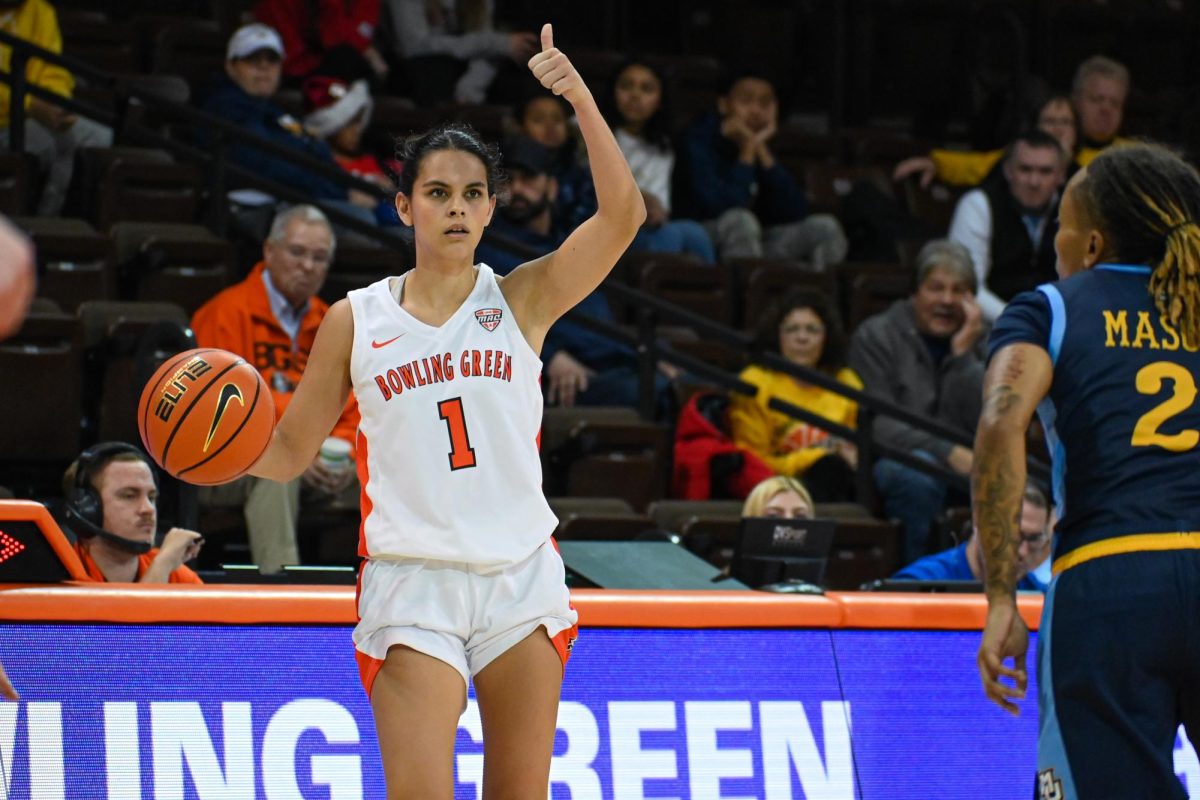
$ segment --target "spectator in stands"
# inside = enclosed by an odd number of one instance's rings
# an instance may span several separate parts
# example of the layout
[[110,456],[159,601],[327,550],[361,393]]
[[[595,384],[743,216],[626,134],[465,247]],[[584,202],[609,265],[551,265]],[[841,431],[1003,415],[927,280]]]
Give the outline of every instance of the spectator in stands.
[[[936,178],[939,182],[958,187],[975,187],[994,173],[1006,154],[1007,150],[968,151],[934,148],[928,155],[916,156],[903,160],[894,168],[893,179],[900,182],[916,174],[922,187],[927,188]],[[1030,125],[1054,137],[1067,157],[1066,177],[1070,177],[1080,166],[1078,159],[1079,134],[1077,117],[1070,98],[1062,94],[1053,94],[1039,104],[1030,121]]]
[[692,254],[709,263],[715,262],[715,253],[711,239],[703,227],[695,220],[671,219],[671,189],[675,158],[671,140],[669,99],[663,74],[645,61],[635,59],[627,62],[616,72],[610,91],[604,99],[605,113],[619,145],[629,164],[647,207],[647,219],[631,246],[632,250]]
[[[1117,62],[1098,56],[1084,62],[1077,70],[1072,96],[1053,94],[1039,104],[1030,123],[1055,138],[1069,157],[1065,177],[1069,179],[1078,168],[1090,162],[1103,147],[1116,141],[1125,141],[1116,136],[1123,113],[1124,96],[1128,86],[1128,71]],[[976,186],[992,173],[1005,154],[1003,150],[981,151],[963,151],[935,148],[926,156],[917,156],[900,161],[893,171],[893,180],[900,181],[916,174],[922,187],[927,187],[934,179],[952,186],[969,187]],[[1090,120],[1084,130],[1084,111]],[[1083,86],[1089,87],[1085,99]],[[1097,140],[1105,143],[1097,147]]]
[[182,583],[198,584],[203,581],[184,564],[197,556],[204,540],[196,531],[173,528],[165,534],[160,548],[153,548],[157,529],[157,478],[148,457],[137,448],[123,442],[104,442],[87,449],[67,468],[62,481],[68,525],[76,537],[75,549],[90,579],[100,582]]
[[[25,99],[26,120],[24,125],[25,149],[35,157],[45,178],[37,209],[39,216],[56,216],[61,212],[73,172],[76,152],[83,147],[111,147],[113,137],[111,129],[89,119],[77,116],[56,103],[27,93]],[[56,54],[62,53],[62,39],[54,6],[46,0],[10,0],[0,4],[0,30]],[[32,57],[26,64],[25,77],[29,84],[66,98],[72,98],[75,82],[71,73],[61,66]],[[0,146],[8,149],[10,140],[11,94],[9,83],[0,83]],[[0,47],[0,68],[11,73],[12,52],[10,47]]]
[[778,475],[766,479],[756,485],[751,491],[744,502],[742,512],[742,517],[773,517],[799,519],[812,519],[815,514],[815,502],[802,482],[794,477]]
[[[732,436],[735,444],[751,450],[779,474],[803,478],[813,497],[820,501],[844,501],[854,499],[854,469],[858,461],[855,445],[821,428],[769,407],[771,400],[785,401],[840,425],[855,426],[858,404],[842,395],[804,381],[796,376],[752,363],[738,376],[758,389],[754,397],[733,393],[729,413]],[[797,366],[820,371],[852,388],[862,390],[862,382],[845,364],[845,340],[838,312],[822,293],[804,289],[790,291],[767,315],[756,336],[759,349],[776,354]]]
[[[932,418],[969,436],[974,432],[980,414],[986,326],[976,297],[976,276],[969,252],[960,244],[945,239],[928,242],[916,257],[916,288],[912,295],[860,324],[851,338],[849,363],[870,393],[892,401],[908,411]],[[901,562],[908,563],[925,554],[932,522],[944,505],[947,487],[943,480],[888,458],[875,463],[874,475],[888,517],[900,520],[905,535]],[[972,450],[897,419],[881,414],[874,423],[874,437],[881,443],[942,466],[963,477],[969,475],[973,460]]]
[[1017,137],[1007,150],[1000,176],[986,180],[979,188],[967,192],[959,201],[950,225],[949,238],[964,245],[971,254],[979,287],[977,298],[986,320],[993,321],[1012,297],[1046,282],[1057,281],[1054,241],[1057,230],[1058,199],[1065,177],[1066,155],[1055,138],[1042,130],[1035,129]]
[[[277,418],[281,417],[301,376],[328,305],[317,296],[335,254],[335,237],[325,214],[311,205],[297,205],[276,216],[263,249],[263,260],[255,266],[246,279],[216,295],[197,311],[191,323],[199,346],[220,348],[241,355],[261,372],[272,392]],[[228,484],[201,489],[200,503],[210,506],[243,506],[252,558],[264,575],[278,572],[283,566],[300,563],[295,531],[304,486],[306,502],[328,501],[349,488],[355,479],[352,463],[343,469],[333,469],[319,454],[300,478],[286,485],[249,476]],[[353,447],[358,420],[357,406],[351,397],[332,434]]]
[[[347,172],[370,182],[391,193],[396,191],[395,183],[382,162],[372,153],[364,152],[362,148],[363,133],[369,125],[374,103],[367,82],[360,80],[349,83],[338,78],[321,75],[313,75],[306,79],[303,86],[306,114],[303,125],[312,133],[327,142],[337,163]],[[393,175],[400,164],[392,161],[391,167]]]
[[1072,98],[1079,121],[1081,145],[1077,158],[1080,165],[1085,166],[1103,149],[1122,140],[1119,133],[1123,120],[1124,105],[1128,95],[1130,84],[1129,70],[1122,64],[1101,54],[1089,58],[1080,64],[1075,73],[1072,86]]
[[553,211],[556,225],[567,231],[572,230],[594,213],[596,208],[595,189],[586,159],[586,155],[573,131],[570,105],[560,97],[536,90],[517,105],[516,114],[520,134],[539,143],[551,153],[551,173],[557,182],[556,198]]
[[0,217],[0,340],[14,334],[21,326],[35,294],[36,285],[34,253],[33,246],[29,239],[5,218]]
[[[629,347],[563,316],[547,332],[541,353],[544,366],[543,385],[550,405],[638,405],[637,354]],[[509,178],[509,199],[495,214],[488,229],[541,253],[553,252],[566,237],[566,232],[557,226],[552,212],[558,183],[551,173],[552,154],[537,142],[525,137],[517,137],[504,146],[504,166]],[[505,275],[530,258],[504,249],[495,242],[485,240],[477,250],[477,260],[488,264],[498,275]],[[601,289],[596,289],[575,306],[575,310],[615,326],[616,322]],[[673,368],[663,365],[655,380],[660,413],[668,413],[668,374],[675,375]]]
[[675,193],[681,215],[704,221],[722,259],[766,256],[804,261],[821,270],[843,261],[849,245],[838,220],[829,214],[808,214],[807,198],[795,178],[776,158],[770,145],[778,131],[779,106],[775,88],[770,79],[760,72],[734,73],[717,102],[717,110],[700,118],[683,133],[681,152],[683,191]]
[[285,79],[298,82],[315,73],[329,74],[332,63],[337,65],[336,74],[343,74],[351,80],[384,80],[389,72],[389,65],[374,43],[380,20],[380,0],[260,0],[253,11],[257,21],[274,28],[281,36],[284,53],[282,71]]
[[[1046,495],[1035,483],[1028,482],[1024,493],[1019,524],[1020,541],[1017,550],[1018,569],[1020,574],[1018,590],[1045,593],[1050,580],[1051,516]],[[947,580],[982,581],[984,574],[984,559],[980,537],[972,524],[970,536],[959,545],[917,560],[903,568],[892,577],[897,580]]]
[[373,153],[364,151],[362,147],[363,135],[369,124],[374,103],[366,80],[357,80],[350,84],[338,78],[315,74],[306,79],[303,86],[306,114],[304,121],[305,128],[328,144],[335,160],[346,172],[381,187],[389,195],[377,201],[374,211],[375,221],[379,226],[401,226],[392,197],[397,189],[393,177],[399,173],[400,164],[392,159],[386,165]]
[[[306,131],[299,121],[271,101],[280,86],[284,50],[281,39],[274,29],[260,23],[253,23],[237,29],[230,38],[227,49],[224,75],[203,103],[204,110],[299,153],[336,165],[329,147]],[[377,199],[368,193],[346,188],[305,166],[245,144],[234,142],[230,148],[230,157],[234,163],[261,176],[302,192],[313,198],[332,203],[340,209],[367,221],[373,221]],[[256,191],[253,195],[239,194],[234,197],[251,205],[274,201]],[[208,131],[201,131],[202,140],[207,143]]]
[[501,32],[493,30],[493,4],[491,0],[385,0],[395,36],[395,55],[400,61],[407,80],[401,91],[422,106],[432,106],[452,97],[457,103],[474,104],[483,103],[502,69],[508,69],[515,75],[517,65],[523,65],[539,48],[537,35],[532,32]]

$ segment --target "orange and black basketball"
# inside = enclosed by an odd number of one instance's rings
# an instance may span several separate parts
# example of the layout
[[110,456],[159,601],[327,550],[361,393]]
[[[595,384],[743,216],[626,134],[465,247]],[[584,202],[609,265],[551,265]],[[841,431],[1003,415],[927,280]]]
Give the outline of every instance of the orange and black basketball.
[[144,388],[138,407],[138,426],[145,448],[162,468],[172,475],[193,484],[210,485],[227,482],[244,474],[260,457],[269,443],[275,424],[274,404],[266,382],[254,366],[235,354],[215,348],[199,348],[176,354],[163,363]]

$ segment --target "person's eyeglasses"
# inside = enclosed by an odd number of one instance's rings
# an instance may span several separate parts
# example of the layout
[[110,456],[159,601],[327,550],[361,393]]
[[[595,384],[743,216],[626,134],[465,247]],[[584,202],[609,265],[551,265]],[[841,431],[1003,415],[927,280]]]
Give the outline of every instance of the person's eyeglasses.
[[285,250],[289,256],[297,260],[303,260],[307,259],[318,265],[323,264],[328,264],[332,258],[329,252],[321,250],[311,251],[301,246],[300,245],[285,245]]
[[1042,531],[1037,533],[1028,535],[1021,534],[1019,543],[1024,544],[1032,548],[1037,547],[1043,544],[1048,540],[1050,535],[1048,531]]

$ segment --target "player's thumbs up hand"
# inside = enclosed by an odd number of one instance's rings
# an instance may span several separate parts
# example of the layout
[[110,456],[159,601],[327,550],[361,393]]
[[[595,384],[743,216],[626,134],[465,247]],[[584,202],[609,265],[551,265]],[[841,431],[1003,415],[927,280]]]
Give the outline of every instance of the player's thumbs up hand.
[[544,87],[556,94],[564,97],[573,104],[587,91],[586,87],[577,71],[566,56],[554,46],[552,24],[546,23],[542,28],[540,36],[542,51],[536,54],[529,60],[528,65],[531,71]]

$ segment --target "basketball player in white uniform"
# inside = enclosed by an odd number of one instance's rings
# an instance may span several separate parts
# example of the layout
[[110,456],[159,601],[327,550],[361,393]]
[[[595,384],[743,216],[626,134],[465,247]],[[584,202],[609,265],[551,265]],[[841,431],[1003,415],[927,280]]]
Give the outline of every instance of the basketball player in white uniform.
[[362,676],[372,703],[390,799],[453,797],[453,750],[468,679],[474,681],[485,737],[484,797],[546,797],[563,669],[577,619],[564,585],[563,565],[549,537],[557,522],[544,501],[536,442],[541,423],[540,350],[548,328],[598,285],[630,243],[646,215],[643,200],[625,161],[589,90],[565,55],[554,47],[549,24],[541,33],[542,49],[528,64],[541,84],[572,103],[584,139],[597,192],[598,210],[553,251],[498,279],[486,265],[474,265],[474,250],[496,206],[497,155],[467,127],[447,125],[406,141],[396,206],[402,220],[415,228],[416,269],[354,292],[329,308],[300,383],[267,451],[250,473],[280,481],[290,480],[311,462],[353,388],[362,414],[358,440],[363,522],[359,550],[368,560],[361,574],[356,644]]

